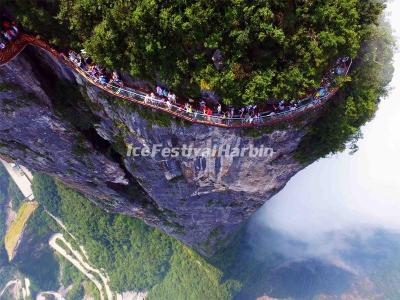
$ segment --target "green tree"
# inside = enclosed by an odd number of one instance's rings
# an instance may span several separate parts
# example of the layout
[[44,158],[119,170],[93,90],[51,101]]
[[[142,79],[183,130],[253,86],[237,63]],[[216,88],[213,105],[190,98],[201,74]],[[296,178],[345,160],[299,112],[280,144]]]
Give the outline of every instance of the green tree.
[[57,216],[60,214],[59,209],[60,197],[59,197],[56,185],[53,179],[47,175],[40,173],[35,173],[33,178],[32,187],[35,200],[39,202],[46,209],[51,213]]
[[18,187],[14,182],[13,180],[9,180],[9,183],[7,191],[8,195],[12,202],[12,205],[14,210],[18,210],[22,202],[25,198],[24,196]]
[[[108,67],[121,69],[135,76],[155,81],[159,80],[182,94],[189,96],[197,96],[202,81],[208,83],[209,88],[217,92],[225,102],[240,105],[244,103],[263,103],[267,98],[292,100],[304,95],[309,89],[318,85],[324,72],[338,56],[347,55],[355,57],[361,45],[367,26],[377,22],[385,4],[379,1],[369,0],[294,1],[261,0],[249,1],[239,0],[205,1],[171,1],[149,0],[144,1],[76,0],[37,1],[7,0],[9,6],[26,27],[56,41],[64,40],[72,45],[84,46],[96,61]],[[223,71],[217,71],[213,64],[212,55],[217,48],[223,53]]]
[[310,128],[308,133],[302,141],[297,153],[297,156],[299,160],[307,163],[319,158],[335,152],[345,150],[348,145],[354,150],[356,150],[356,141],[361,137],[360,128],[365,123],[373,118],[378,106],[380,99],[387,94],[387,87],[392,77],[393,71],[392,60],[393,56],[394,42],[389,25],[382,25],[380,26],[372,25],[368,30],[369,35],[364,41],[362,49],[354,63],[352,75],[352,80],[345,85],[343,91],[339,94],[340,98],[338,101],[330,103],[328,111]]

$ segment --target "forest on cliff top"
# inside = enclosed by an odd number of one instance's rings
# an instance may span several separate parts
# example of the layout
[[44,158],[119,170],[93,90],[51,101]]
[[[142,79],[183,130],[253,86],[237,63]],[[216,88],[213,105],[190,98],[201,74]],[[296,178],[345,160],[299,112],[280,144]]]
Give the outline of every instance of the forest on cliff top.
[[[287,1],[216,1],[212,3],[205,1],[182,1],[32,0],[4,0],[2,1],[28,32],[37,33],[59,47],[85,48],[98,63],[128,72],[132,75],[153,81],[159,80],[183,94],[196,97],[201,89],[211,89],[217,92],[227,104],[259,103],[270,97],[289,99],[301,96],[309,88],[316,85],[329,64],[339,55],[349,55],[355,58],[350,80],[345,83],[337,98],[329,104],[327,111],[309,130],[298,152],[298,159],[309,162],[333,151],[343,150],[349,140],[355,140],[359,135],[359,127],[373,117],[380,99],[384,95],[392,73],[393,42],[389,28],[380,22],[385,3],[377,0]],[[249,274],[247,270],[240,269],[243,278],[228,280],[228,273],[209,266],[204,259],[174,240],[136,220],[124,216],[110,215],[93,206],[84,197],[44,176],[36,175],[34,185],[39,202],[47,209],[62,217],[89,249],[94,264],[110,270],[111,284],[118,292],[126,288],[137,290],[151,289],[150,297],[157,299],[159,295],[176,299],[204,296],[226,299],[237,293],[241,283],[252,280],[259,274]],[[78,274],[66,266],[64,283],[75,285],[77,300],[82,293]],[[30,224],[32,231],[39,232],[49,225],[43,215],[43,210],[39,209]],[[223,68],[217,71],[211,57],[218,48],[222,52]],[[221,261],[228,267],[227,260],[239,261],[235,255],[224,252]],[[50,284],[37,271],[33,282]],[[152,249],[150,257],[141,247]],[[75,222],[78,213],[80,222]],[[46,229],[42,236],[49,234]]]
[[[242,0],[198,1],[175,0],[171,1],[148,0],[144,1],[78,0],[36,0],[32,1],[18,0],[14,1],[5,0],[6,4],[26,29],[38,34],[61,46],[84,47],[95,61],[107,67],[126,71],[133,76],[163,83],[183,95],[197,97],[201,90],[211,90],[216,92],[226,104],[241,104],[263,103],[268,99],[295,99],[306,95],[310,88],[318,86],[325,71],[340,56],[356,56],[364,39],[369,33],[368,25],[377,24],[384,5],[381,1],[369,0],[343,0],[321,1],[298,0],[284,1],[273,0],[265,1],[261,0],[249,1]],[[216,50],[221,52],[217,68],[212,61]]]
[[[326,113],[312,126],[298,150],[297,157],[300,161],[307,163],[331,153],[345,149],[349,142],[355,142],[360,136],[359,128],[374,116],[380,99],[385,95],[393,72],[391,65],[394,45],[390,28],[383,23],[384,0],[338,0],[320,1],[298,0],[283,1],[271,0],[267,1],[255,0],[188,1],[180,0],[167,1],[149,0],[144,1],[76,0],[3,0],[3,5],[18,21],[26,31],[37,34],[62,49],[85,49],[95,61],[109,68],[114,68],[128,73],[132,76],[172,88],[179,95],[198,98],[201,90],[213,90],[225,104],[241,105],[255,103],[263,103],[268,99],[295,99],[305,95],[311,88],[317,86],[328,67],[340,56],[347,55],[352,57],[354,61],[349,78],[344,82],[340,93],[329,103]],[[214,64],[213,59],[216,49],[222,53],[218,69]],[[266,131],[257,129],[250,134],[258,135]]]

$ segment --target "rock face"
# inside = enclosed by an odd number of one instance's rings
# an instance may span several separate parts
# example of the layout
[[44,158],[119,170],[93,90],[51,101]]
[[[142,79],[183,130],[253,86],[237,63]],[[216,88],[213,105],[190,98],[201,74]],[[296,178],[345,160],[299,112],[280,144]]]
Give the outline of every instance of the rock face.
[[[0,153],[33,170],[45,172],[84,194],[106,210],[138,217],[207,255],[212,253],[253,213],[284,186],[291,177],[304,167],[292,158],[294,152],[305,133],[305,122],[295,127],[267,132],[256,137],[240,129],[226,129],[201,125],[189,125],[165,115],[142,108],[126,101],[109,96],[40,50],[27,48],[22,54],[0,69]],[[268,155],[253,157],[247,154],[240,158],[232,155],[212,156],[193,155],[189,157],[162,157],[160,153],[154,156],[127,156],[132,147],[147,147],[152,149],[153,145],[172,147],[191,147],[199,149],[226,147],[242,149],[252,146],[265,148]]]

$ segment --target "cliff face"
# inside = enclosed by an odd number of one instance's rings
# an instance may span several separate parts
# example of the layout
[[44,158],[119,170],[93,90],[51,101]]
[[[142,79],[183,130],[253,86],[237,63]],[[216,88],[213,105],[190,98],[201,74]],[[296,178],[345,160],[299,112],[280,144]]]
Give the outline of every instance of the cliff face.
[[[0,69],[0,153],[33,170],[45,172],[84,194],[106,210],[135,216],[175,237],[205,254],[211,253],[237,229],[239,225],[282,188],[292,176],[304,167],[293,159],[293,153],[305,133],[304,124],[282,130],[277,130],[254,137],[239,129],[226,129],[201,125],[189,125],[165,116],[109,96],[43,52],[29,47],[18,57]],[[128,157],[128,145],[151,148],[154,144],[172,147],[191,146],[198,149],[226,147],[244,149],[251,145],[269,148],[269,157],[231,156],[207,157],[196,156],[186,157]]]

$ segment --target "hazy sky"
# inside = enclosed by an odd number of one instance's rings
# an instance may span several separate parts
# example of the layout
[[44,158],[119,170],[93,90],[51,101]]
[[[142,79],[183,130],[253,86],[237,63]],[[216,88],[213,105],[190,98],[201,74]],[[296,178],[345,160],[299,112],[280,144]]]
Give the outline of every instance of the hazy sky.
[[[261,221],[267,226],[292,238],[310,243],[323,241],[327,243],[335,242],[335,233],[342,233],[367,232],[373,228],[392,230],[400,233],[400,57],[400,53],[395,54],[395,74],[391,84],[392,89],[388,97],[382,100],[380,107],[375,119],[364,127],[362,131],[364,138],[358,142],[359,151],[353,155],[342,153],[316,162],[298,174],[287,184],[286,188],[264,206],[256,216],[256,220]],[[393,28],[400,30],[400,1],[395,1],[388,4],[388,18],[392,24]],[[400,45],[400,31],[395,31],[396,39]]]

